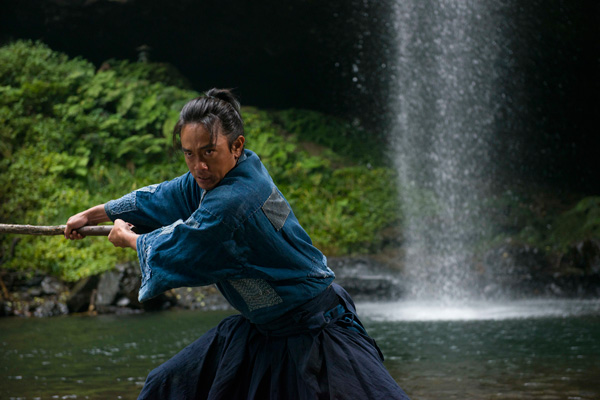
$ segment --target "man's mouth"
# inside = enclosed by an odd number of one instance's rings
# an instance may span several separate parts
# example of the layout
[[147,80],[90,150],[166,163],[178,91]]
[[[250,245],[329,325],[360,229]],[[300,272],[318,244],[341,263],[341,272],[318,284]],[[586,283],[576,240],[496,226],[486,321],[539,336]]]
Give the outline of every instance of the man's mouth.
[[211,177],[195,177],[197,184],[203,187],[207,185],[211,185],[212,184],[212,180]]

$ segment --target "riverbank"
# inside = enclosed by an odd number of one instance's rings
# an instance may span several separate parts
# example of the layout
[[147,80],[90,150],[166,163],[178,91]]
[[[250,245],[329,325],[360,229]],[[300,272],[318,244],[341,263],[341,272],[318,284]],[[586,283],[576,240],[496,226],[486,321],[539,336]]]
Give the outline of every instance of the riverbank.
[[[0,269],[0,316],[37,317],[47,317],[71,314],[130,314],[173,309],[214,310],[227,310],[232,309],[215,286],[172,289],[147,302],[140,303],[137,299],[140,282],[138,265],[134,262],[119,264],[110,271],[87,277],[76,282],[67,282],[43,273]],[[589,241],[576,246],[564,255],[555,268],[550,264],[554,262],[538,250],[522,246],[501,246],[489,251],[482,260],[475,260],[472,266],[474,275],[472,293],[474,298],[484,300],[539,298],[600,298],[600,241]],[[398,253],[330,258],[329,264],[336,274],[336,282],[343,286],[356,301],[391,301],[410,298],[411,293],[406,284],[406,278]]]

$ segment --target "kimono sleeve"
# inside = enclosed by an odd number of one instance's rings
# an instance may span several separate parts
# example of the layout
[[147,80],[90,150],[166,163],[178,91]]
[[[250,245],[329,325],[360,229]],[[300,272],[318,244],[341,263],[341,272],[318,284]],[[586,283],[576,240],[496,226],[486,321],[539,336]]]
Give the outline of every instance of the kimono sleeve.
[[169,181],[144,187],[134,191],[116,200],[111,200],[105,204],[105,210],[111,221],[119,218],[134,225],[142,232],[148,232],[171,224],[179,219],[186,219],[198,208],[202,192],[189,173]]
[[137,248],[142,276],[142,280],[139,295],[140,302],[150,299],[169,289],[187,286],[200,286],[212,284],[238,274],[240,267],[227,249],[231,245],[233,233],[218,217],[211,214],[203,208],[199,208],[187,221],[178,220],[170,225],[146,234],[140,235],[137,240]]

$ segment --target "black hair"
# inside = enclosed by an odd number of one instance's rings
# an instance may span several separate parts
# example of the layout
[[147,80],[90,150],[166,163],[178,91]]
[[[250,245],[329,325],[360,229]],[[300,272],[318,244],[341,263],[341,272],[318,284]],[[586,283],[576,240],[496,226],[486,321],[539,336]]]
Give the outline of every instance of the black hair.
[[201,124],[208,130],[211,136],[211,141],[215,141],[220,129],[221,134],[225,135],[230,148],[235,140],[240,136],[244,136],[243,122],[240,111],[240,104],[230,89],[220,89],[214,88],[207,91],[204,95],[189,101],[182,109],[179,119],[175,125],[173,131],[173,145],[178,148],[181,131],[185,125],[194,123]]

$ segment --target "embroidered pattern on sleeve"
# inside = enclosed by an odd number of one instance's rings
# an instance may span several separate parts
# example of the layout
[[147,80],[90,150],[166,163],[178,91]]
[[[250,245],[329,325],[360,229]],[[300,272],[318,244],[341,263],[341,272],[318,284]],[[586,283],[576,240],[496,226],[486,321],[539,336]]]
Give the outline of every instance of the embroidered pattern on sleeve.
[[156,184],[144,187],[130,193],[124,196],[119,199],[109,201],[107,205],[109,212],[113,215],[117,215],[138,210],[137,209],[137,192],[143,192],[154,193],[159,185],[160,184]]
[[290,208],[285,200],[279,193],[275,186],[273,187],[271,195],[269,197],[263,205],[262,210],[276,230],[279,231],[284,225],[290,212]]
[[237,292],[238,292],[245,302],[251,312],[255,310],[276,305],[283,302],[282,298],[278,295],[267,281],[260,279],[249,279],[232,280],[228,281]]
[[141,286],[143,287],[151,277],[152,272],[148,262],[152,248],[151,245],[146,246],[146,241],[147,235],[141,235],[138,244],[138,251],[141,273],[142,271]]
[[152,273],[151,269],[148,263],[148,260],[150,256],[150,254],[152,250],[152,246],[150,244],[145,250],[145,259],[146,261],[142,267],[144,272],[144,281],[142,284],[147,282],[151,277]]
[[136,201],[136,192],[134,191],[116,200],[112,200],[108,202],[107,207],[109,211],[112,215],[117,215],[137,210]]

